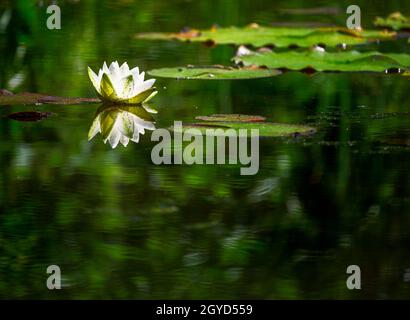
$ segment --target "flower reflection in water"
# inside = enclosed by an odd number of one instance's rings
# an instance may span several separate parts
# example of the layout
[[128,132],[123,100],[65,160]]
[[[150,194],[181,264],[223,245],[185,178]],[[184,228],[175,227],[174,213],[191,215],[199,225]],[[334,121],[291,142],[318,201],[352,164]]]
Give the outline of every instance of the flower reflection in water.
[[149,130],[155,130],[154,119],[150,113],[154,113],[155,111],[142,105],[135,106],[119,105],[103,105],[98,109],[95,117],[88,134],[88,140],[90,140],[98,133],[102,133],[104,144],[108,141],[112,148],[116,148],[119,142],[124,146],[127,146],[130,140],[138,144],[140,134],[144,134],[146,129]]

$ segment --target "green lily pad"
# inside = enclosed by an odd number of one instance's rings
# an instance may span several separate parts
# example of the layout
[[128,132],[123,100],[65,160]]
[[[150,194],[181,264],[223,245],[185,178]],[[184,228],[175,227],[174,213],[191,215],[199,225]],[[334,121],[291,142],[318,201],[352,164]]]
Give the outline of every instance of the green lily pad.
[[359,31],[336,27],[322,28],[296,28],[274,27],[264,27],[253,24],[249,26],[241,28],[236,27],[220,28],[213,28],[209,30],[190,30],[177,33],[147,33],[137,34],[136,38],[140,39],[159,40],[174,40],[200,42],[204,42],[210,45],[220,44],[251,45],[255,47],[259,47],[271,45],[278,47],[287,47],[295,45],[301,47],[310,47],[319,44],[323,44],[327,46],[335,46],[340,44],[351,45],[355,45],[378,40],[385,40],[392,39],[396,34],[395,32],[379,31],[375,30]]
[[26,92],[17,94],[14,94],[6,90],[2,89],[0,91],[0,105],[18,105],[41,104],[50,104],[69,105],[89,103],[95,103],[102,102],[98,99],[92,98],[76,98],[62,97],[52,96],[36,93],[30,93]]
[[154,69],[147,72],[150,76],[159,77],[172,78],[189,80],[193,79],[208,80],[225,80],[246,79],[270,77],[281,74],[281,72],[277,70],[271,70],[260,68],[238,68],[219,66],[188,66],[186,67],[180,67],[166,68]]
[[310,51],[308,52],[291,52],[277,53],[273,52],[259,53],[254,53],[244,56],[234,58],[234,62],[243,64],[247,66],[255,65],[270,68],[282,68],[290,70],[294,70],[313,69],[317,71],[345,71],[352,72],[356,71],[377,72],[384,72],[390,70],[395,70],[402,69],[404,72],[410,65],[410,55],[406,54],[382,54],[378,52],[372,52],[360,53],[356,51],[352,51],[333,53]]
[[407,17],[403,15],[399,12],[395,12],[391,14],[386,18],[378,17],[377,16],[374,22],[375,25],[381,27],[394,29],[392,30],[400,30],[409,29],[410,31],[410,17]]
[[231,114],[212,114],[214,115],[206,116],[198,116],[194,119],[205,121],[209,121],[220,122],[218,121],[227,122],[231,121],[234,122],[263,122],[267,119],[265,117],[256,115]]
[[[299,125],[267,122],[240,122],[209,121],[205,122],[191,123],[184,124],[180,127],[172,127],[169,129],[177,133],[183,133],[191,135],[223,136],[239,136],[239,131],[237,130],[243,129],[247,130],[248,135],[250,130],[255,129],[259,129],[259,136],[264,137],[272,137],[301,136],[311,135],[316,132],[315,128],[303,125]],[[197,130],[190,130],[195,129]]]

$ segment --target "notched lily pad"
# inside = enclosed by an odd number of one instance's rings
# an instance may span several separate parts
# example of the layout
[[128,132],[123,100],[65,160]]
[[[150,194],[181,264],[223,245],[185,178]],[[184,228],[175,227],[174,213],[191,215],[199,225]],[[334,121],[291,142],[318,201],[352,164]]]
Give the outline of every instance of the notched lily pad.
[[391,14],[386,18],[378,17],[374,20],[374,24],[377,26],[386,28],[390,28],[394,30],[410,30],[410,17],[407,17],[403,15],[399,12],[395,12]]
[[184,80],[200,79],[201,80],[224,80],[247,79],[271,77],[281,74],[281,72],[277,70],[269,70],[265,68],[252,67],[236,68],[216,65],[214,66],[195,66],[179,67],[155,69],[148,71],[148,74],[155,77],[159,77],[172,78]]
[[357,71],[368,72],[390,72],[394,70],[397,73],[406,71],[410,65],[410,55],[406,54],[384,54],[377,52],[372,52],[360,53],[356,51],[352,51],[333,53],[315,51],[303,52],[292,52],[279,53],[271,52],[260,53],[254,52],[244,56],[238,56],[233,59],[235,63],[247,66],[263,66],[269,68],[277,68],[291,70],[303,70],[310,69],[318,71],[342,71],[353,72]]
[[137,34],[136,38],[140,39],[157,40],[174,40],[198,42],[217,44],[251,45],[257,47],[272,45],[279,47],[299,46],[300,47],[309,47],[320,44],[328,46],[335,46],[340,44],[351,45],[355,45],[380,40],[386,40],[394,38],[397,33],[391,32],[374,30],[356,31],[339,27],[317,28],[297,28],[275,27],[264,27],[256,24],[252,24],[242,28],[237,27],[217,28],[212,28],[208,30],[184,30],[178,33],[145,33]]
[[92,98],[76,98],[62,97],[52,96],[36,93],[23,92],[23,93],[14,94],[4,89],[0,89],[0,105],[18,105],[41,104],[50,104],[69,105],[89,103],[97,103],[102,102],[98,99]]
[[[311,135],[315,133],[316,129],[309,126],[292,124],[276,123],[260,121],[252,121],[257,117],[258,120],[262,119],[263,117],[243,115],[243,119],[235,121],[231,120],[241,118],[241,115],[232,115],[232,119],[229,115],[214,115],[207,117],[197,117],[197,119],[204,119],[204,122],[182,124],[182,126],[172,127],[169,129],[175,132],[193,135],[198,135],[196,134],[211,136],[239,136],[240,129],[245,129],[249,135],[251,129],[259,129],[259,136],[266,137],[281,137],[292,136],[294,137]],[[229,120],[226,121],[219,120],[222,116]],[[216,121],[211,119],[217,118],[219,119]],[[250,121],[244,121],[247,117]]]
[[22,112],[18,112],[7,115],[7,118],[18,121],[25,122],[33,122],[40,121],[49,117],[53,114],[49,112],[29,111],[24,111]]

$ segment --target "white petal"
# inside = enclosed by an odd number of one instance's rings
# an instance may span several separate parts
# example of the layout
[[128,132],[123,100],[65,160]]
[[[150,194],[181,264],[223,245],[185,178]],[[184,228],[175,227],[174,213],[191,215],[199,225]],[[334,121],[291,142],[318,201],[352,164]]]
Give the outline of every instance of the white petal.
[[140,118],[133,114],[132,115],[132,120],[134,124],[134,129],[137,130],[144,132],[144,128],[150,130],[155,130],[155,126],[153,122],[149,121],[146,121]]
[[139,141],[139,135],[141,132],[140,128],[135,124],[134,125],[134,129],[133,136],[131,138],[132,141],[137,142]]
[[113,62],[112,62],[109,68],[109,69],[111,73],[118,72],[119,70],[119,65],[117,61]]
[[135,72],[133,73],[132,74],[134,81],[134,91],[136,90],[139,85],[143,83],[144,78],[145,74],[145,72],[143,72],[140,74]]
[[132,114],[123,110],[119,116],[121,121],[120,122],[118,125],[118,129],[124,137],[125,136],[131,138],[133,134],[134,130],[134,125],[133,120],[130,115]]
[[109,74],[110,79],[114,86],[117,94],[120,94],[122,91],[122,84],[120,80],[122,79],[121,74],[118,63],[117,62],[113,62],[110,66],[110,76]]
[[118,116],[117,116],[116,120],[110,134],[108,138],[107,138],[110,144],[113,149],[116,148],[122,136],[122,134],[120,130],[119,129],[120,124],[121,126],[121,122],[122,120],[120,115]]
[[149,80],[142,82],[144,83],[139,84],[134,87],[133,96],[135,96],[143,92],[144,92],[152,87],[155,82],[155,79],[151,79]]
[[89,70],[91,75],[96,82],[98,78],[98,76],[89,66]]
[[141,123],[145,122],[140,118],[134,115],[133,114],[134,129],[133,138],[132,136],[132,141],[137,142],[139,141],[139,135],[145,133],[143,124]]
[[134,84],[132,80],[128,79],[129,76],[125,76],[127,77],[123,77],[120,81],[121,82],[119,86],[122,91],[120,93],[122,98],[124,98],[124,99],[133,97]]
[[120,72],[122,77],[125,77],[129,75],[130,74],[130,70],[128,65],[127,62],[124,62],[120,68]]
[[139,141],[139,133],[137,129],[134,133],[133,138],[130,140],[136,143],[140,142]]
[[89,131],[88,136],[88,140],[90,140],[94,138],[97,133],[101,132],[100,117],[100,113],[94,120],[92,125]]
[[145,72],[141,72],[138,77],[138,81],[141,82],[145,81],[144,80],[145,74]]
[[159,112],[155,109],[150,105],[146,104],[142,104],[142,107],[149,113],[156,114]]
[[109,76],[111,81],[113,85],[117,97],[123,98],[124,83],[120,77],[119,73],[115,73],[110,75]]
[[102,68],[99,70],[98,77],[98,83],[101,84],[102,77],[104,73],[104,72]]
[[95,74],[95,73],[89,66],[88,68],[88,73],[92,83],[98,93],[101,94],[100,88],[101,78]]
[[102,69],[104,73],[109,74],[110,74],[110,72],[107,66],[106,62],[104,62],[103,67]]
[[125,136],[122,136],[120,139],[120,143],[125,147],[127,146],[130,140],[130,139]]
[[121,134],[119,130],[112,130],[108,138],[108,140],[110,144],[113,149],[116,148],[120,140],[121,136]]
[[148,88],[151,88],[154,84],[156,81],[156,79],[151,79],[147,80],[143,83],[149,86]]
[[136,67],[131,70],[130,71],[130,72],[133,76],[135,80],[138,76],[139,74],[139,69],[140,68]]

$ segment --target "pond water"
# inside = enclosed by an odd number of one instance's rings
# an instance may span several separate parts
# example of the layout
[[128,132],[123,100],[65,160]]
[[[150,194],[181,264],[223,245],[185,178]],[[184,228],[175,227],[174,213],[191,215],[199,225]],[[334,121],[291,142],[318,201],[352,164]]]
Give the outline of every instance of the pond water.
[[[256,176],[241,176],[237,165],[154,165],[151,160],[150,131],[146,132],[139,143],[113,149],[104,144],[100,135],[88,142],[87,134],[99,105],[0,106],[0,298],[58,298],[205,299],[234,298],[289,299],[300,298],[317,299],[408,298],[410,288],[410,198],[409,79],[397,75],[346,73],[307,74],[290,72],[272,78],[234,81],[183,81],[157,78],[158,95],[151,101],[158,111],[154,116],[157,128],[170,126],[174,120],[191,121],[197,116],[218,113],[237,113],[263,115],[272,121],[313,125],[319,129],[315,136],[277,139],[267,138],[260,140],[260,169]],[[62,96],[95,97],[86,72],[88,65],[97,70],[104,61],[125,61],[144,70],[166,66],[228,64],[236,49],[230,46],[208,48],[200,44],[137,40],[132,37],[137,32],[160,31],[178,31],[185,27],[207,28],[216,23],[222,26],[277,22],[304,21],[344,24],[347,1],[163,1],[95,0],[65,1],[62,5],[62,29],[52,31],[45,28],[46,6],[30,1],[0,1],[0,11],[11,10],[11,21],[0,37],[0,86],[16,92],[27,91]],[[355,1],[361,6],[364,26],[369,28],[374,17],[398,10],[410,14],[410,3],[406,1]],[[47,266],[54,264],[61,267],[63,289],[50,291],[46,288]],[[20,122],[5,117],[14,112],[35,110],[53,114],[37,122]],[[361,266],[362,290],[348,290],[346,268],[350,265]],[[409,45],[405,40],[367,47],[384,52],[409,52]],[[301,15],[280,9],[319,7],[331,8],[327,14]]]

